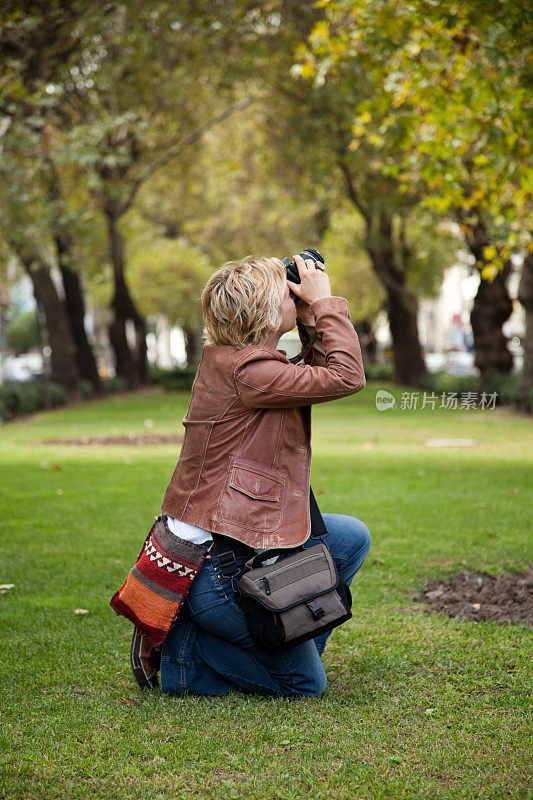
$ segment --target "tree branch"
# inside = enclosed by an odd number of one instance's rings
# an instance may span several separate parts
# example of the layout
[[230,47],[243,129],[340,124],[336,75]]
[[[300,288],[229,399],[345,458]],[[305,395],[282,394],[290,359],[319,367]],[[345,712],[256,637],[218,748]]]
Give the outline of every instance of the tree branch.
[[174,144],[164,153],[155,159],[143,169],[133,183],[128,196],[120,206],[120,215],[126,212],[130,207],[138,191],[143,183],[153,174],[159,169],[165,165],[177,155],[187,146],[201,139],[205,132],[234,113],[244,109],[257,100],[256,96],[233,104],[219,114],[207,121],[198,128]]
[[351,174],[341,155],[339,155],[339,166],[345,178],[348,196],[353,203],[358,209],[364,218],[368,228],[371,226],[371,216],[368,210],[364,206],[358,196],[354,186]]

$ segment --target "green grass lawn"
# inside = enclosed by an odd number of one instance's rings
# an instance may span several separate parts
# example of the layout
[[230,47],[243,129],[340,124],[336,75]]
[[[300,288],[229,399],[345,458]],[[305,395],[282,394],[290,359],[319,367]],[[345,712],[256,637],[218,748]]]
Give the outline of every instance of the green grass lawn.
[[[133,563],[160,503],[178,454],[177,446],[48,446],[45,439],[100,434],[180,432],[189,396],[148,392],[40,414],[0,428],[1,554],[0,583],[16,585],[1,597],[1,797],[29,800],[214,798],[387,800],[447,798],[530,798],[528,669],[531,662],[531,632],[527,627],[455,620],[427,613],[414,599],[427,578],[442,578],[458,570],[521,571],[531,562],[533,433],[531,419],[505,410],[375,410],[373,383],[358,396],[314,407],[312,485],[322,511],[351,514],[365,521],[372,535],[372,549],[353,585],[354,619],[334,632],[323,657],[330,686],[322,699],[294,703],[235,694],[222,698],[176,697],[141,693],[132,679],[128,659],[132,625],[112,612],[108,602]],[[472,438],[475,447],[433,448],[425,445],[430,438]]]

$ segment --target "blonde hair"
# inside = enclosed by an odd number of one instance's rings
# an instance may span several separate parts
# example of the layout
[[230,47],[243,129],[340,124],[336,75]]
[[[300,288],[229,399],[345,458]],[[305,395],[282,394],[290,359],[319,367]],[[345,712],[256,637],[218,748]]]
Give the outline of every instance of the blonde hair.
[[204,321],[203,337],[206,343],[218,345],[230,345],[240,349],[252,344],[264,344],[269,332],[278,328],[282,319],[281,307],[286,287],[286,270],[278,259],[248,256],[239,261],[229,261],[213,274],[206,284],[201,296]]

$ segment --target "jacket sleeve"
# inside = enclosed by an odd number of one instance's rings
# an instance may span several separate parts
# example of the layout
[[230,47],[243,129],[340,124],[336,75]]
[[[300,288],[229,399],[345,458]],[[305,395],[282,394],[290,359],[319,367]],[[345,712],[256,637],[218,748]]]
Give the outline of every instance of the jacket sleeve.
[[325,366],[298,365],[272,358],[266,358],[260,348],[253,350],[236,363],[234,370],[234,381],[237,392],[245,406],[252,408],[278,408],[300,406],[329,401],[356,393],[366,385],[359,341],[352,324],[347,301],[339,297],[317,299],[311,305],[315,318],[317,331],[321,339],[325,355]]

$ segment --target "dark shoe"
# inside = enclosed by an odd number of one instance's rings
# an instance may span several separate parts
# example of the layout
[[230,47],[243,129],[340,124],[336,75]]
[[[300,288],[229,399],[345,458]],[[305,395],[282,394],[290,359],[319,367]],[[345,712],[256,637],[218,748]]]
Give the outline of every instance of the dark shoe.
[[130,662],[135,679],[138,685],[142,688],[148,687],[153,688],[159,688],[159,683],[157,673],[160,668],[160,659],[161,661],[160,649],[154,647],[143,633],[136,628],[134,628],[130,652]]

